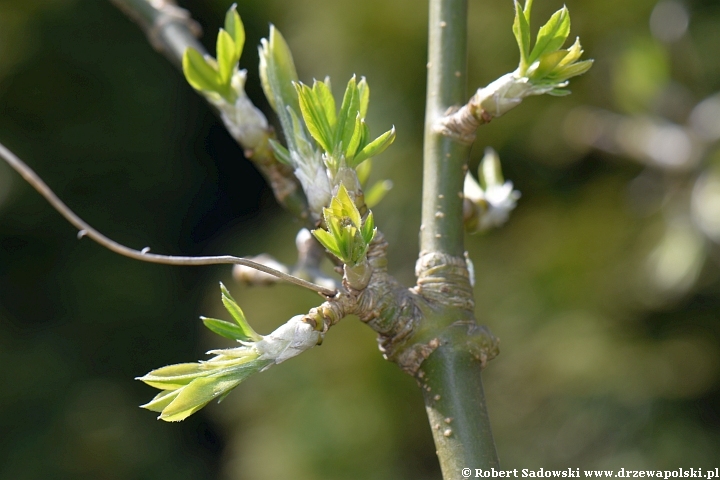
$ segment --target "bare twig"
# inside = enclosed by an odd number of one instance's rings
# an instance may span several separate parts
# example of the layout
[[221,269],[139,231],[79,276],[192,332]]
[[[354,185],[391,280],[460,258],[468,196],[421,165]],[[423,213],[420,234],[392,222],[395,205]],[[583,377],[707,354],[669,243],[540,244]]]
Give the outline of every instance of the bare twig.
[[309,289],[328,297],[333,297],[337,292],[268,267],[262,264],[238,257],[228,255],[216,256],[174,256],[149,253],[148,246],[141,250],[135,250],[118,243],[100,233],[84,221],[62,202],[37,174],[19,158],[0,142],[0,156],[48,201],[66,220],[79,229],[78,238],[86,236],[108,249],[123,256],[146,262],[173,265],[193,266],[221,264],[235,264],[242,265],[259,270],[289,282]]

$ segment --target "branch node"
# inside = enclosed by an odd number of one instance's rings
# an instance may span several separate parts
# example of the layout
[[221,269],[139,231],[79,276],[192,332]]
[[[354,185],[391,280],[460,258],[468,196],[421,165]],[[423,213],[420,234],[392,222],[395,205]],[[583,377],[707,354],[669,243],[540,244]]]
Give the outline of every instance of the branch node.
[[453,256],[437,252],[432,252],[421,255],[416,264],[417,285],[413,290],[426,299],[437,304],[453,308],[460,308],[470,312],[474,311],[474,304],[472,288],[470,282],[470,275],[465,258]]

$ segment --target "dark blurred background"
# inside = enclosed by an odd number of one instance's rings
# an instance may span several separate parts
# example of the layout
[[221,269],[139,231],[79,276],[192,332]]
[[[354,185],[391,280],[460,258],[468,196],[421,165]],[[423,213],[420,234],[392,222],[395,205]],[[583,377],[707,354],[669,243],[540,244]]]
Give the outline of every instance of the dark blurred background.
[[[491,419],[504,468],[638,468],[717,467],[720,449],[720,65],[720,4],[714,0],[568,0],[574,29],[596,66],[585,76],[572,81],[570,98],[534,98],[481,130],[470,164],[475,169],[486,145],[498,149],[506,176],[523,195],[507,227],[466,240],[476,271],[477,316],[502,339],[502,353],[484,373]],[[116,255],[83,238],[5,164],[0,166],[0,479],[432,479],[440,476],[421,398],[413,381],[379,356],[372,331],[350,318],[328,333],[324,346],[249,380],[220,405],[212,405],[179,424],[165,424],[138,407],[156,393],[133,378],[162,365],[201,359],[206,350],[227,344],[203,329],[198,315],[222,316],[217,281],[225,282],[262,334],[320,302],[316,295],[287,286],[255,289],[234,285],[227,267],[180,268],[139,263]],[[0,0],[0,140],[32,166],[72,209],[107,236],[133,247],[173,254],[269,254],[294,263],[294,235],[300,226],[276,206],[270,191],[212,113],[167,60],[152,50],[139,29],[104,0]],[[391,243],[391,271],[411,285],[420,215],[421,143],[426,54],[426,3],[412,0],[250,0],[238,5],[248,33],[241,66],[249,70],[248,94],[268,113],[258,84],[256,47],[271,21],[288,37],[302,81],[331,76],[337,90],[354,73],[366,76],[373,91],[368,124],[376,135],[394,124],[399,132],[395,145],[375,161],[373,178],[391,178],[395,187],[375,211],[376,221]],[[511,32],[512,1],[470,1],[470,88],[476,88],[515,68],[518,56]],[[203,26],[210,49],[230,1],[182,1]],[[535,28],[562,4],[544,0],[535,2]]]

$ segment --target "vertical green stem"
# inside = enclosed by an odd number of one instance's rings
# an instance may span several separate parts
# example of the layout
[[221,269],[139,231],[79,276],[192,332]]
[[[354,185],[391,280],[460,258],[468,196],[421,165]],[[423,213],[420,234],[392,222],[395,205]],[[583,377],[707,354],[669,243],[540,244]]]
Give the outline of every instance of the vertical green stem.
[[[465,169],[470,147],[437,132],[435,128],[436,123],[450,108],[462,105],[466,100],[467,28],[467,0],[430,0],[428,83],[424,148],[424,167],[422,221],[420,240],[421,256],[432,252],[461,258],[464,253],[464,235],[462,215],[462,193]],[[444,479],[462,479],[462,468],[486,468],[499,466],[487,412],[481,377],[481,363],[468,351],[466,338],[461,334],[445,340],[424,362],[418,378],[422,384],[426,407]],[[446,305],[440,315],[458,319],[466,318],[468,312]]]
[[426,408],[444,480],[458,480],[462,478],[462,469],[471,468],[474,476],[475,469],[488,469],[492,467],[500,467],[489,420],[480,372],[481,368],[480,362],[468,352],[452,344],[440,346],[423,364],[424,380],[426,386],[423,391]]
[[438,252],[459,256],[464,254],[463,241],[462,208],[463,167],[466,163],[470,148],[435,131],[434,126],[450,107],[462,105],[466,99],[467,27],[467,0],[430,0],[428,81],[425,125],[422,224],[420,239],[421,253]]

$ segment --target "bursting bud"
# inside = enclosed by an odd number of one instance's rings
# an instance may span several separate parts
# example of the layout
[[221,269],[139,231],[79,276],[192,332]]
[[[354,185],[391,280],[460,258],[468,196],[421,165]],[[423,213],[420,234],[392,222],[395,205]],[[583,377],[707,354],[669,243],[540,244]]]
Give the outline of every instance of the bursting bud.
[[478,169],[479,184],[468,171],[466,175],[464,187],[464,218],[466,226],[472,233],[482,232],[502,225],[508,220],[510,212],[515,208],[517,201],[520,197],[520,192],[513,189],[512,181],[505,181],[502,174],[499,156],[492,148],[488,147]]

